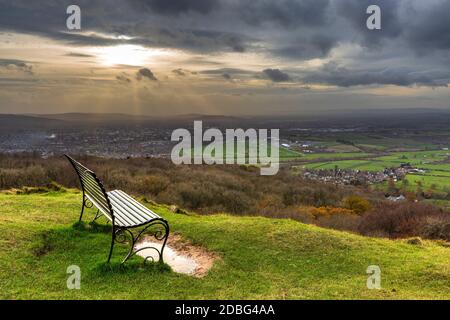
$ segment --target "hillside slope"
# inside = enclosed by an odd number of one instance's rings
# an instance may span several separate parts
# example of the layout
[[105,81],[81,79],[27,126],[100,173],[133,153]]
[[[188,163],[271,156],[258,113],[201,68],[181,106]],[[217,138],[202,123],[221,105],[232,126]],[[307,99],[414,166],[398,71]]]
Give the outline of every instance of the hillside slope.
[[[224,215],[205,216],[173,214],[163,206],[152,208],[170,221],[172,231],[179,233],[184,237],[217,253],[221,258],[205,278],[197,279],[152,266],[141,268],[138,259],[128,264],[128,270],[110,269],[103,266],[109,247],[110,237],[109,233],[75,229],[72,225],[78,217],[81,194],[75,191],[28,195],[14,195],[0,194],[0,299],[101,299],[217,299],[383,299],[450,298],[450,249],[441,244],[426,241],[422,246],[408,244],[404,241],[367,238],[351,234],[323,229],[288,220],[279,220],[256,217],[235,217]],[[370,265],[379,265],[382,271],[382,290],[369,290],[366,286],[366,268]],[[66,285],[66,268],[70,265],[79,265],[82,273],[81,290],[67,290]]]

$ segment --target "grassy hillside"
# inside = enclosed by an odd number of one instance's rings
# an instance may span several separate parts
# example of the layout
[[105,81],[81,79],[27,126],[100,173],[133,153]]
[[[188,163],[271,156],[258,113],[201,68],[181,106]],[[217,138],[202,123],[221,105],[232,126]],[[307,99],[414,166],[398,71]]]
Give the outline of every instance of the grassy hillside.
[[[217,253],[221,258],[205,278],[200,279],[174,273],[164,267],[152,265],[142,268],[138,257],[128,264],[125,271],[114,265],[112,269],[104,266],[111,236],[106,232],[73,228],[72,224],[77,220],[81,194],[75,191],[68,191],[64,193],[54,193],[27,195],[12,195],[0,194],[0,298],[97,299],[103,298],[120,299],[124,298],[147,299],[301,299],[306,298],[335,299],[365,298],[374,299],[424,298],[450,298],[450,248],[434,242],[425,241],[422,246],[408,244],[404,241],[366,238],[346,233],[323,229],[288,220],[279,220],[256,217],[233,217],[225,215],[202,216],[173,214],[163,206],[152,208],[170,221],[172,230],[193,242]],[[367,290],[365,269],[370,265],[380,265],[382,272],[382,290]],[[66,290],[66,267],[74,264],[80,266],[82,274],[81,290]]]

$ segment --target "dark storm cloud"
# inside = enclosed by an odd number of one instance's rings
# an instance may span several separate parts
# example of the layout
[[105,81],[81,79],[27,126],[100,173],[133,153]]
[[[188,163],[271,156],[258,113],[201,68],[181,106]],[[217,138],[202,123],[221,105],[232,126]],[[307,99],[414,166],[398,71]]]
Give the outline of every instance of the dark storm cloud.
[[415,11],[414,18],[411,22],[411,27],[406,30],[406,38],[412,48],[421,54],[426,54],[431,49],[446,50],[450,50],[450,20],[449,16],[450,12],[450,1],[442,1],[434,6],[427,8],[420,12]]
[[244,52],[248,43],[245,43],[251,40],[244,37],[244,36],[234,33],[210,30],[180,29],[156,29],[154,30],[147,31],[145,39],[152,39],[153,43],[150,43],[145,40],[134,40],[139,43],[145,45],[162,46],[176,48],[182,48],[197,52],[231,51],[236,52]]
[[210,69],[201,71],[200,73],[204,74],[217,75],[227,74],[232,75],[253,75],[256,73],[255,72],[248,70],[236,68],[220,68],[218,69]]
[[95,56],[88,54],[74,52],[70,52],[70,53],[64,55],[67,56],[72,57],[89,58],[95,57]]
[[235,79],[254,79],[259,74],[260,76],[260,73],[248,70],[236,68],[219,68],[217,69],[212,69],[204,70],[199,73],[203,74],[208,75],[216,77],[220,77],[228,81],[232,81]]
[[[363,45],[368,46],[378,45],[383,39],[395,38],[401,34],[403,29],[403,22],[399,17],[400,12],[399,8],[404,0],[338,0],[340,1],[335,1],[338,14],[345,19],[350,22],[356,32],[357,31],[361,36],[361,41]],[[377,31],[370,30],[366,27],[366,23],[368,16],[366,10],[371,5],[377,5],[380,7],[382,16],[382,31]]]
[[172,70],[172,74],[173,73],[179,76],[186,76],[186,72],[182,69],[174,69],[176,70]]
[[[287,57],[300,58],[320,57],[328,54],[338,43],[346,41],[359,41],[365,45],[378,44],[384,39],[392,39],[407,40],[415,48],[426,46],[428,51],[435,49],[449,49],[450,25],[447,21],[450,8],[450,1],[435,1],[423,8],[415,8],[412,0],[245,0],[238,1],[220,0],[129,0],[123,1],[111,0],[106,3],[102,1],[78,0],[77,4],[82,8],[82,30],[119,35],[126,34],[134,38],[129,40],[103,37],[95,34],[88,35],[74,32],[66,32],[65,24],[67,16],[65,10],[72,1],[66,0],[56,1],[50,0],[34,1],[18,0],[14,1],[0,0],[0,30],[23,32],[37,34],[78,45],[111,45],[125,43],[133,43],[148,46],[164,46],[204,52],[219,51],[227,51],[244,52],[256,40],[250,35],[254,32],[268,31],[266,41],[277,46],[271,52]],[[367,18],[366,9],[371,4],[378,4],[382,10],[382,31],[374,32],[364,27]],[[340,21],[347,21],[352,29],[346,29]],[[277,37],[285,40],[276,42]],[[355,38],[355,33],[361,37]]]
[[126,73],[124,73],[117,75],[116,78],[120,83],[127,84],[131,83],[131,80]]
[[166,0],[130,0],[130,2],[139,8],[149,10],[161,14],[173,15],[177,15],[182,13],[195,12],[203,14],[206,14],[210,12],[219,5],[219,0],[180,0],[176,1]]
[[330,52],[337,44],[338,40],[330,36],[320,34],[316,34],[306,39],[299,38],[284,46],[282,46],[271,51],[277,56],[280,56],[292,59],[306,60],[316,58],[322,58],[327,56]]
[[[106,46],[122,44],[134,44],[150,47],[173,48],[208,56],[208,63],[215,64],[214,55],[227,52],[255,52],[281,61],[293,62],[326,57],[333,58],[332,54],[340,49],[341,45],[352,45],[362,48],[363,53],[353,55],[345,61],[339,61],[339,71],[322,69],[308,72],[295,78],[305,78],[309,81],[344,86],[371,84],[422,85],[439,86],[449,78],[440,71],[450,55],[450,24],[448,20],[450,0],[432,0],[425,2],[417,0],[213,0],[114,0],[104,1],[82,0],[76,1],[82,10],[82,32],[67,32],[66,27],[66,8],[73,2],[69,0],[54,1],[0,0],[0,31],[9,31],[40,35],[72,46]],[[373,4],[380,5],[382,12],[382,30],[371,31],[366,28],[367,7]],[[265,77],[275,82],[291,81],[291,77],[278,69],[268,69],[263,72]],[[385,62],[382,70],[378,69],[380,62],[366,58],[374,49]],[[217,76],[229,75],[232,79],[240,77],[235,71],[216,69]],[[288,70],[284,65],[279,64],[279,69]],[[131,38],[118,37],[125,34]]]
[[340,66],[336,63],[330,62],[322,68],[303,77],[302,81],[309,84],[328,84],[345,87],[368,85],[386,85],[411,86],[447,87],[447,84],[450,80],[450,71],[429,71],[425,70],[420,72],[411,68],[386,68],[382,70],[350,69]]
[[261,25],[268,22],[276,24],[285,27],[312,26],[319,26],[325,24],[327,17],[327,11],[330,1],[328,0],[279,0],[275,1],[271,0],[257,0],[250,1],[240,1],[236,13],[240,15],[248,24],[257,25]]
[[143,80],[141,79],[146,78],[153,81],[157,81],[157,79],[151,70],[147,68],[141,68],[143,69],[139,69],[136,75],[136,79],[139,80]]
[[20,60],[14,59],[0,59],[0,68],[12,69],[20,71],[29,74],[33,74],[33,66],[28,63],[28,62]]
[[180,68],[172,70],[172,73],[178,76],[183,77],[190,75],[196,75],[197,73],[196,71],[192,71]]
[[[150,5],[159,8],[164,12],[168,11],[173,12],[178,10],[190,13],[194,11],[207,13],[209,11],[201,8],[209,8],[214,1],[188,1],[181,3],[180,1],[129,1],[110,0],[107,5],[101,1],[94,1],[80,0],[76,3],[81,7],[82,19],[82,32],[70,32],[66,28],[66,8],[72,1],[30,1],[18,0],[14,2],[4,0],[0,0],[0,30],[20,32],[39,35],[65,42],[72,45],[85,46],[106,46],[124,44],[136,44],[151,47],[162,47],[182,49],[201,52],[226,51],[244,52],[247,46],[248,39],[243,35],[233,32],[202,28],[196,29],[189,26],[173,26],[172,18],[168,18],[164,23],[153,23],[153,16],[158,11],[146,13],[136,9],[136,3],[138,2],[142,5]],[[117,37],[120,35],[128,35],[133,39]]]
[[291,80],[290,76],[286,73],[285,73],[278,69],[265,69],[264,71],[263,69],[263,74],[272,81],[275,82],[286,82]]

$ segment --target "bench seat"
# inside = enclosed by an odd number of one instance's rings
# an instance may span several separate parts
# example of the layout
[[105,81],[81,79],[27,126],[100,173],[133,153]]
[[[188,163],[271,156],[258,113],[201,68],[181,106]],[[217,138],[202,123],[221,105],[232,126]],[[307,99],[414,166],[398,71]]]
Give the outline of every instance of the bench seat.
[[162,218],[152,211],[141,204],[133,198],[124,192],[120,190],[114,190],[107,193],[109,199],[113,210],[117,225],[123,227],[134,227],[145,224],[154,219],[158,219]]

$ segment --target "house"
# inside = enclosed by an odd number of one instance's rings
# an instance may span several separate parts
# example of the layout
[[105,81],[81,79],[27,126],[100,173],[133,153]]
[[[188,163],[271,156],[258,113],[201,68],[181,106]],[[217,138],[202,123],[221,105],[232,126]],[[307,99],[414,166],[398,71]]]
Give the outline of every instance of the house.
[[387,200],[395,202],[407,200],[406,199],[403,195],[401,195],[397,197],[393,196],[390,196],[386,198]]

